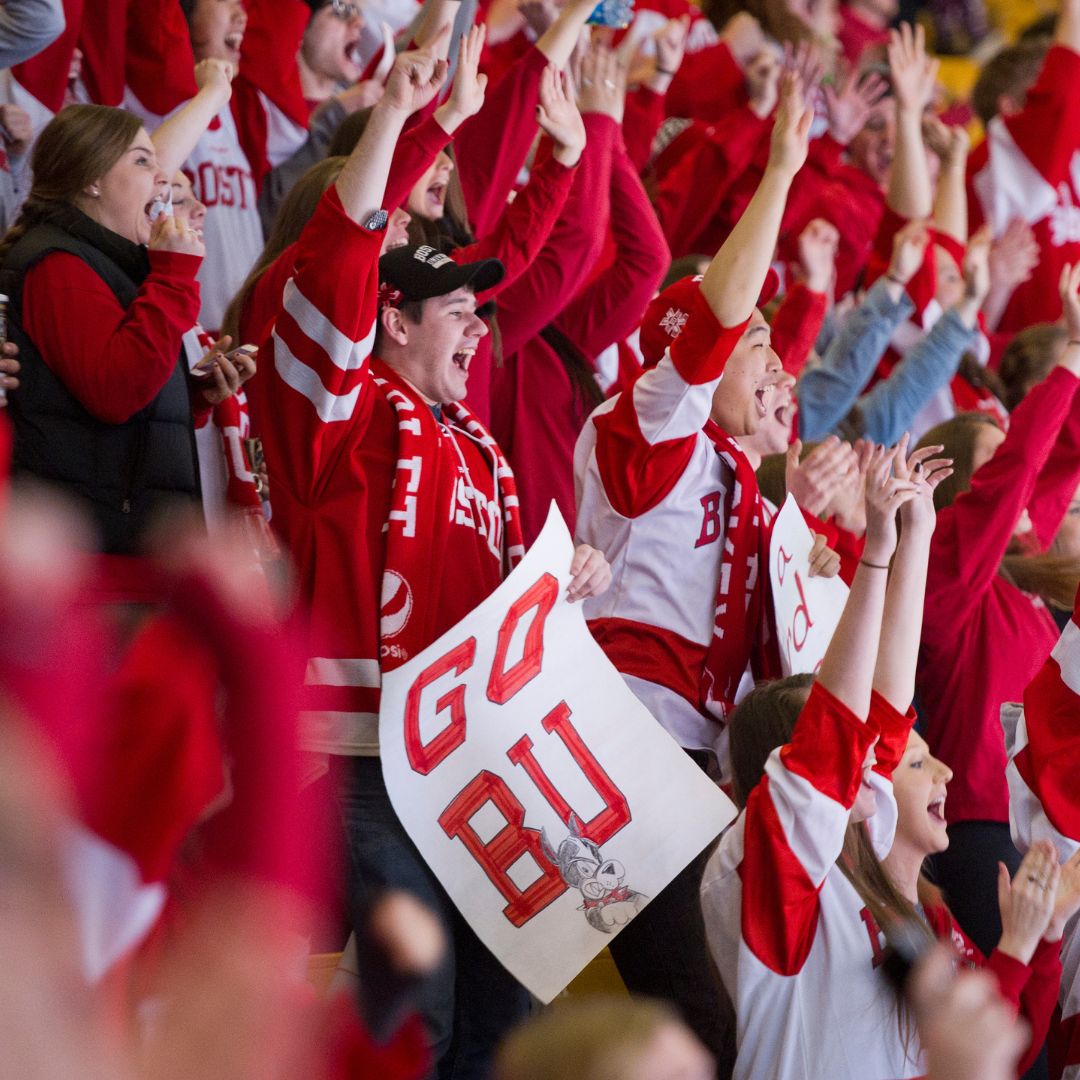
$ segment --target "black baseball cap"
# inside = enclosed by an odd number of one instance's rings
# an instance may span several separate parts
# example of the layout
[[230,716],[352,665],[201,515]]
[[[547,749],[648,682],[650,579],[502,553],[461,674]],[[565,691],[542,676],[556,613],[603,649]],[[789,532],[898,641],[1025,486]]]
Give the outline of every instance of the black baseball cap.
[[425,300],[433,297],[445,295],[467,284],[477,293],[483,292],[500,283],[505,275],[505,268],[500,260],[491,258],[469,263],[458,264],[448,255],[428,245],[410,245],[393,249],[380,257],[379,264],[379,293],[380,307],[397,306],[404,302]]

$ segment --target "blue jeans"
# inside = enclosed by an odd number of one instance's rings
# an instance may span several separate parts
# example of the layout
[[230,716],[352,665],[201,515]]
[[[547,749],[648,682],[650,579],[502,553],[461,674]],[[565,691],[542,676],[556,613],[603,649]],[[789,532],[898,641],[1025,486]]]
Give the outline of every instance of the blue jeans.
[[373,893],[391,887],[409,891],[441,919],[449,946],[444,963],[420,988],[416,1004],[427,1026],[437,1064],[437,1080],[487,1080],[493,1052],[504,1033],[528,1014],[530,998],[526,990],[512,977],[475,935],[427,866],[393,810],[382,775],[380,759],[371,757],[331,757],[331,774],[336,805],[340,814],[349,859],[348,898],[352,911]]

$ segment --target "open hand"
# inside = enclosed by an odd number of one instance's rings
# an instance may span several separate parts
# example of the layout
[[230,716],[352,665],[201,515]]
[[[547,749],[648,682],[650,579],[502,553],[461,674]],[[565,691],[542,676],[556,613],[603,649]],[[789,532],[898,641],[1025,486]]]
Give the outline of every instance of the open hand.
[[888,83],[877,73],[861,73],[853,67],[833,85],[824,84],[822,89],[825,106],[829,122],[829,134],[839,143],[846,146],[863,128],[878,104],[888,94]]
[[806,160],[809,142],[809,133],[813,118],[813,109],[805,104],[802,86],[798,77],[786,71],[781,77],[780,88],[780,98],[771,138],[768,168],[780,170],[790,179],[794,177]]
[[554,157],[564,166],[571,167],[577,164],[586,144],[586,131],[567,76],[550,63],[542,73],[539,91],[540,102],[537,108],[537,120],[540,127],[555,143]]
[[1011,881],[1006,867],[999,862],[998,893],[1002,924],[1002,935],[998,945],[999,950],[1025,964],[1029,963],[1039,942],[1048,931],[1054,912],[1055,900],[1061,871],[1055,846],[1049,840],[1041,840],[1034,843],[1025,856],[1015,876]]
[[940,61],[928,57],[925,47],[925,33],[921,24],[916,24],[914,31],[909,23],[902,23],[899,28],[890,31],[888,54],[893,91],[899,111],[920,114],[933,95]]

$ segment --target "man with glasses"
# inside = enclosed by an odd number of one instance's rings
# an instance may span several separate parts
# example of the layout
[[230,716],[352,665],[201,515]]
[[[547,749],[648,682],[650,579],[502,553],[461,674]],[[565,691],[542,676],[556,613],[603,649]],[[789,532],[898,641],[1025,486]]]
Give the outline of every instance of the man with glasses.
[[342,88],[359,80],[363,73],[364,63],[361,42],[365,21],[359,4],[351,0],[307,0],[313,12],[304,33],[297,61],[304,98],[310,106],[317,105],[338,93]]

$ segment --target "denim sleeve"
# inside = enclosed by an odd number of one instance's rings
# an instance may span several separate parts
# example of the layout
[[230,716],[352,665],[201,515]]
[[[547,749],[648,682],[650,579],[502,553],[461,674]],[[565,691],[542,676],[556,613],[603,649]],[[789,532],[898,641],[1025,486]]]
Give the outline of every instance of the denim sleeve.
[[820,363],[804,372],[797,387],[800,436],[806,440],[820,439],[834,430],[847,414],[870,379],[896,328],[915,308],[905,292],[895,305],[890,299],[886,280],[882,277],[874,284],[858,307],[852,312],[830,343]]
[[63,33],[66,26],[64,8],[61,0],[8,0],[0,8],[0,68],[9,68],[29,59],[46,48]]
[[964,351],[972,346],[977,330],[967,328],[954,310],[948,310],[918,343],[911,348],[889,378],[880,382],[858,401],[866,437],[884,445],[892,445],[909,429],[917,414],[936,392],[955,374]]

